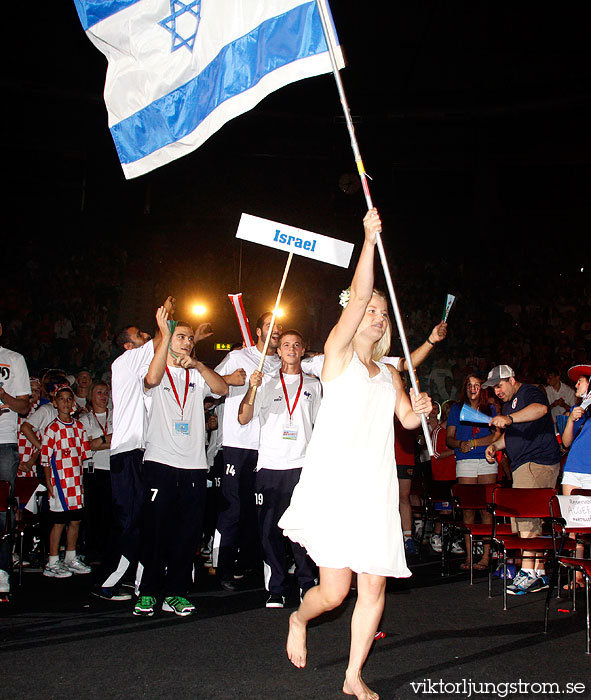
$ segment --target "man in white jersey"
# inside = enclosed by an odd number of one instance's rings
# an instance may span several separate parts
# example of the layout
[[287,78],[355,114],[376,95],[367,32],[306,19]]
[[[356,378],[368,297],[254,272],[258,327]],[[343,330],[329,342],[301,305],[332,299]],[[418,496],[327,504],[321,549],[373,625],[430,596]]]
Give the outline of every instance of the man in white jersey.
[[288,567],[286,560],[286,544],[290,548],[295,564],[295,574],[301,596],[316,583],[317,569],[303,547],[285,537],[278,525],[279,520],[289,505],[293,491],[300,477],[306,451],[321,400],[321,387],[319,379],[302,373],[301,360],[305,350],[305,343],[299,331],[287,330],[280,337],[277,352],[281,362],[279,373],[266,378],[261,388],[263,373],[256,371],[250,377],[250,387],[261,387],[257,393],[254,406],[248,403],[248,393],[241,401],[238,418],[242,425],[248,424],[256,415],[260,423],[260,434],[255,491],[259,529],[264,561],[265,586],[270,594],[266,602],[266,608],[283,608],[289,591]]
[[[146,410],[144,404],[143,375],[153,358],[155,350],[162,340],[159,335],[153,340],[136,326],[128,326],[121,331],[117,338],[117,344],[124,352],[112,364],[111,370],[112,376],[113,426],[110,450],[110,466],[113,514],[111,541],[99,580],[97,589],[103,598],[114,600],[121,599],[114,591],[132,564],[137,564],[140,538],[140,514],[144,496],[143,455],[145,446]],[[168,312],[172,312],[175,300],[169,296],[164,305]]]
[[183,616],[191,614],[195,608],[186,598],[190,585],[194,557],[201,537],[206,498],[207,462],[205,451],[205,420],[203,401],[208,394],[223,395],[227,394],[227,385],[221,377],[191,355],[196,344],[192,327],[183,321],[175,322],[172,336],[167,323],[167,313],[162,306],[156,316],[163,339],[144,375],[144,389],[152,399],[149,412],[144,461],[146,495],[142,518],[142,535],[140,559],[143,567],[138,599],[133,614],[151,616],[159,598],[163,598],[162,609]]
[[[26,414],[29,409],[30,384],[28,371],[23,355],[0,346],[0,480],[9,482],[13,491],[19,463],[17,431],[18,413]],[[12,552],[12,537],[5,537],[0,543],[0,599],[6,599],[10,589],[9,571]],[[0,512],[0,531],[3,532],[6,526],[6,512]],[[2,327],[0,323],[0,337],[2,334]]]
[[[244,381],[258,368],[270,326],[272,314],[267,312],[258,319],[256,325],[257,345],[230,352],[216,368],[216,372],[225,378],[231,388],[225,402],[223,424],[223,442],[224,468],[222,476],[222,509],[219,515],[213,545],[213,564],[218,570],[222,587],[227,590],[236,590],[238,585],[234,576],[240,576],[240,572],[255,565],[259,556],[254,490],[254,485],[259,443],[259,421],[256,417],[246,425],[241,425],[238,420],[239,406],[248,389]],[[264,361],[263,372],[269,374],[278,370],[280,363],[276,351],[281,331],[281,325],[274,325]]]

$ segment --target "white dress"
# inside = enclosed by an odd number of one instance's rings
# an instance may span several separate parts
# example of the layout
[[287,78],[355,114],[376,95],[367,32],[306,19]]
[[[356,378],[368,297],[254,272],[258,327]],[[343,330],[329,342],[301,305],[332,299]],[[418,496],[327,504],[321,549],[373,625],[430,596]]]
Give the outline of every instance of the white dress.
[[301,478],[293,493],[290,505],[278,523],[286,536],[305,547],[318,566],[333,568],[349,568],[356,572],[399,577],[408,577],[398,505],[398,485],[394,453],[394,428],[393,421],[396,395],[390,372],[384,364],[378,363],[380,373],[371,379],[367,369],[354,353],[349,365],[340,377],[323,384],[324,395],[307,451]]

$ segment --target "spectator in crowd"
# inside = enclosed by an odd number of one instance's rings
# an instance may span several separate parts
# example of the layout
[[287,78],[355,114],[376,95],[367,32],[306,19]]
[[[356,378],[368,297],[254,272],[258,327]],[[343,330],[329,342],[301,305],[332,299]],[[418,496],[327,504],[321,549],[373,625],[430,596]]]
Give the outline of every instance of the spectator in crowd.
[[[24,357],[16,352],[0,346],[0,480],[9,482],[13,491],[19,463],[17,431],[18,415],[27,413],[29,409],[30,385],[28,371]],[[10,590],[10,581],[9,574],[12,551],[12,537],[5,537],[0,543],[0,597],[6,597]],[[0,512],[0,531],[5,531],[7,520],[6,512]],[[0,338],[2,335],[2,326],[0,322]]]
[[[445,357],[440,356],[435,361],[434,366],[428,376],[428,384],[430,395],[441,402],[450,398],[449,394],[453,383],[453,375],[447,364]],[[446,379],[448,380],[447,386]]]
[[[487,392],[482,390],[482,378],[472,374],[466,377],[462,386],[460,402],[453,405],[450,411],[447,423],[447,447],[455,450],[457,479],[459,484],[496,483],[498,471],[497,463],[491,464],[486,460],[486,449],[501,434],[499,429],[490,430],[485,424],[459,420],[463,404],[488,416],[497,415],[492,406],[488,401]],[[474,569],[483,571],[489,568],[490,554],[490,544],[485,544],[482,558],[473,564]],[[475,522],[475,510],[463,509],[463,518],[467,525]],[[470,569],[469,536],[465,535],[467,557],[465,562],[459,566],[463,569]],[[492,523],[492,516],[487,510],[480,510],[481,521],[486,524]]]
[[55,340],[56,350],[62,363],[66,361],[70,344],[70,340],[74,333],[74,329],[71,320],[62,312],[60,312],[53,326],[53,337]]
[[[435,481],[454,482],[456,479],[456,466],[455,451],[447,447],[446,443],[447,433],[446,434],[448,415],[455,402],[448,400],[443,403],[438,421],[431,434],[431,438],[434,450],[434,454],[431,458],[431,465],[432,479]],[[430,536],[430,544],[433,550],[437,553],[441,553],[442,549],[441,528],[443,528],[439,519],[435,524],[433,533]],[[457,548],[457,542],[452,543],[452,552],[456,548],[455,553],[463,553],[463,550]]]
[[[565,429],[562,436],[562,445],[569,450],[562,480],[562,491],[564,495],[570,495],[573,489],[591,489],[591,394],[590,390],[591,372],[591,364],[587,363],[583,365],[577,365],[569,369],[568,376],[575,384],[577,398],[582,400],[583,405],[572,405]],[[584,587],[583,574],[577,571],[575,582],[576,587]],[[584,547],[583,543],[577,543],[577,557],[583,557]]]
[[77,372],[73,387],[76,403],[81,410],[86,411],[90,409],[90,393],[92,382],[92,374],[86,369],[82,369]]
[[[83,515],[83,498],[82,467],[84,460],[88,459],[90,448],[86,434],[80,421],[72,418],[71,414],[74,403],[74,391],[69,387],[61,387],[56,391],[54,401],[57,412],[57,416],[46,429],[42,439],[41,461],[45,474],[45,480],[49,496],[51,528],[49,539],[49,560],[43,572],[46,577],[63,578],[76,574],[88,574],[92,570],[78,558],[76,550],[80,526]],[[59,557],[59,547],[63,532],[66,527],[66,548],[63,563]]]
[[18,415],[18,443],[19,459],[18,476],[27,476],[36,477],[37,473],[35,466],[39,453],[35,448],[23,434],[20,429],[22,425],[38,408],[41,395],[41,382],[39,378],[30,377],[31,394],[29,400],[29,411],[25,414]]
[[555,424],[557,416],[566,414],[575,402],[575,392],[567,385],[561,381],[560,372],[555,368],[551,368],[546,375],[546,385],[545,389],[551,411],[552,418]]
[[[399,491],[399,509],[403,534],[405,551],[408,556],[413,556],[417,554],[417,549],[412,536],[412,509],[410,499],[412,481],[415,476],[415,466],[418,429],[410,430],[405,430],[399,420],[394,415],[394,442],[395,458]],[[405,377],[401,376],[402,384],[406,387]]]
[[209,396],[205,401],[207,440],[206,454],[208,466],[207,494],[202,547],[201,554],[205,559],[204,566],[213,567],[212,551],[214,535],[217,521],[222,504],[221,484],[224,467],[222,441],[222,430],[224,403],[224,397],[215,400]]
[[288,568],[286,558],[287,548],[291,551],[295,564],[295,576],[302,596],[314,585],[317,574],[317,568],[301,545],[286,538],[278,525],[279,520],[289,505],[293,491],[300,477],[306,451],[321,400],[321,385],[317,378],[302,373],[301,360],[305,351],[305,341],[297,330],[287,330],[280,335],[277,351],[281,364],[278,375],[270,376],[262,385],[263,373],[254,371],[249,380],[249,389],[258,388],[254,405],[249,402],[250,391],[242,398],[237,419],[243,426],[257,416],[260,424],[260,439],[256,472],[255,491],[259,529],[263,553],[266,588],[270,594],[266,602],[267,608],[283,608],[289,591]]
[[[546,396],[539,388],[518,381],[512,368],[507,365],[498,365],[491,370],[482,388],[492,386],[497,396],[503,403],[502,414],[492,418],[489,425],[505,432],[486,447],[486,458],[492,465],[495,461],[495,452],[504,449],[510,460],[514,488],[555,488],[560,465],[560,453]],[[548,588],[549,580],[546,574],[544,560],[536,561],[534,553],[525,551],[521,568],[508,588],[510,595],[522,595]],[[516,518],[513,525],[522,537],[534,537],[541,535],[541,523],[539,519]]]
[[87,559],[95,558],[102,562],[106,554],[109,537],[109,529],[112,519],[112,499],[110,473],[110,448],[113,430],[112,421],[112,412],[108,408],[110,389],[106,382],[99,380],[92,384],[89,393],[89,410],[79,417],[87,435],[91,449],[90,459],[85,463],[86,471],[83,482],[86,514],[84,525],[85,542]]

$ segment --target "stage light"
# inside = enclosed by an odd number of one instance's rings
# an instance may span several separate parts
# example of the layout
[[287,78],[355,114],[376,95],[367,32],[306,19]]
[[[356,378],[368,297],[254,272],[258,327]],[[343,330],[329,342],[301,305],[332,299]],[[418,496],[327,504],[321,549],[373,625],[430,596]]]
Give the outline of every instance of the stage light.
[[192,313],[196,316],[204,316],[207,310],[205,306],[201,304],[194,304],[192,308]]
[[282,318],[284,314],[284,310],[280,308],[278,308],[275,310],[275,314],[276,318]]

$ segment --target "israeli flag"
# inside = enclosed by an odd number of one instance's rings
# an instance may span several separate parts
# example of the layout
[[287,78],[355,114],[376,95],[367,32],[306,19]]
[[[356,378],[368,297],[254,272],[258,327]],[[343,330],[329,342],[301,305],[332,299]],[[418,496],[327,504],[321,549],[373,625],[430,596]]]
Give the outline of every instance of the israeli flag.
[[[267,95],[287,84],[332,70],[318,8],[315,1],[289,0],[74,0],[82,25],[89,38],[109,59],[104,93],[110,129],[126,179],[139,176],[195,150],[228,121],[254,107]],[[338,68],[344,66],[331,18],[329,40],[336,50]]]

